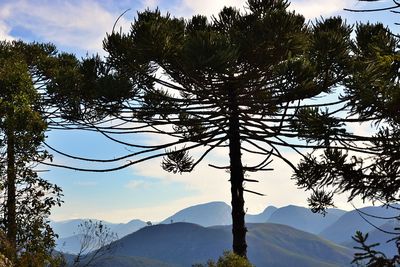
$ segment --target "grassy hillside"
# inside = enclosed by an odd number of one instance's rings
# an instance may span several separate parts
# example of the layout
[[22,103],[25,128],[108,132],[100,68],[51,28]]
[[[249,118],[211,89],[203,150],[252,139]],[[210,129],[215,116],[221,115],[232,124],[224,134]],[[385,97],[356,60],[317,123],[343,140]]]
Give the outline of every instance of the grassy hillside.
[[248,255],[250,259],[254,259],[252,262],[258,266],[274,266],[278,267],[291,266],[301,267],[312,266],[349,266],[352,259],[352,253],[346,248],[322,239],[315,235],[308,233],[283,225],[267,223],[269,224],[253,224],[248,226],[249,231],[248,236],[249,251]]
[[175,265],[167,264],[153,259],[149,259],[141,257],[119,256],[114,256],[107,259],[104,259],[95,263],[94,266],[101,267],[155,267],[178,267]]
[[[170,264],[185,267],[195,263],[204,263],[209,259],[216,259],[226,250],[230,250],[232,239],[230,226],[222,226],[206,228],[198,225],[186,223],[173,223],[175,224],[157,225],[144,228],[115,242],[116,248],[113,255],[122,256],[136,256],[154,259]],[[251,262],[260,267],[293,267],[320,267],[349,266],[353,254],[347,249],[321,239],[316,236],[287,226],[275,224],[248,224],[248,255]]]
[[[107,256],[97,257],[93,260],[89,262],[88,261],[90,257],[87,258],[83,257],[80,262],[78,266],[85,266],[108,267],[177,267],[177,265],[167,264],[157,260],[134,256],[127,256],[109,255]],[[76,260],[76,255],[67,254],[63,254],[69,266],[73,266],[75,258]]]

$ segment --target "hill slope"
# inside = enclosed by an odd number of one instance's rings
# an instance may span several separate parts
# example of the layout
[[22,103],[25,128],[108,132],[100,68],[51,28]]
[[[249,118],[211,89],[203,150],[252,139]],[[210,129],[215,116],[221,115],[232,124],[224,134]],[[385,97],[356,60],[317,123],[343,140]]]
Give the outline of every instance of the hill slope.
[[104,267],[178,267],[175,265],[167,264],[157,260],[140,257],[118,256],[114,256],[111,258],[105,258],[95,262],[91,265],[89,266]]
[[[126,256],[115,256],[117,255],[110,256],[106,255],[104,256],[95,258],[89,262],[89,258],[82,257],[80,261],[78,266],[86,266],[107,267],[178,267],[175,265],[167,264],[157,260],[142,257]],[[76,257],[75,255],[68,254],[64,254],[64,258],[66,259],[68,266],[74,266]]]
[[[221,226],[205,228],[198,225],[186,223],[175,223],[171,224],[162,224],[144,228],[115,242],[114,256],[136,256],[154,259],[170,264],[175,264],[179,266],[190,266],[195,263],[204,263],[209,259],[216,259],[226,250],[230,250],[232,239],[230,226]],[[316,236],[287,226],[275,224],[249,224],[248,243],[249,258],[254,265],[262,267],[290,267],[294,266],[301,267],[321,267],[348,266],[351,261],[352,253],[348,249],[335,245]]]

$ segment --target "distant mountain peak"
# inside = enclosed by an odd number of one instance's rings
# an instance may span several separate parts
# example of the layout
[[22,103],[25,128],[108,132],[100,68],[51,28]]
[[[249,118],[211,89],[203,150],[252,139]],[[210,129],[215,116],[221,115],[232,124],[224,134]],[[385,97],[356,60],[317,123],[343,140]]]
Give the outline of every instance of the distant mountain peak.
[[329,208],[326,215],[324,217],[322,214],[314,213],[308,208],[303,207],[294,205],[289,205],[278,209],[273,212],[267,222],[288,225],[297,229],[316,234],[318,234],[325,229],[338,220],[345,211],[337,210],[334,212],[329,212]]
[[179,211],[173,215],[167,218],[160,223],[167,224],[173,222],[180,222],[195,223],[204,226],[223,225],[227,225],[231,224],[231,207],[224,202],[220,201],[215,201],[196,205],[189,207]]

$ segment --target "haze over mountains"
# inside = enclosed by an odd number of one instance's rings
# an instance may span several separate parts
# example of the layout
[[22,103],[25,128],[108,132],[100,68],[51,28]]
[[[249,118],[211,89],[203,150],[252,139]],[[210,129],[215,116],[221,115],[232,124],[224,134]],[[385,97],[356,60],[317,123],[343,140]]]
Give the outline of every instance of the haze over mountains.
[[[79,234],[79,225],[86,221],[86,219],[71,219],[73,220],[61,221],[58,222],[54,221],[50,223],[54,231],[62,238],[69,237],[74,235]],[[118,235],[118,237],[122,237],[126,235],[136,231],[145,226],[146,226],[146,222],[141,220],[135,219],[125,223],[118,223],[118,224],[102,221],[105,226],[109,227],[110,230]],[[91,219],[94,221],[99,221],[95,219]]]
[[292,205],[280,208],[273,212],[267,222],[274,223],[282,224],[294,227],[294,228],[315,234],[319,234],[321,231],[335,222],[346,212],[344,210],[334,209],[328,209],[326,215],[324,216],[321,214],[313,213],[310,209]]
[[[350,241],[349,236],[353,235],[358,230],[366,233],[377,229],[375,229],[374,225],[378,227],[387,223],[388,223],[388,219],[380,219],[375,217],[392,218],[397,215],[398,215],[399,211],[395,209],[390,208],[388,209],[380,207],[365,207],[359,209],[360,213],[356,210],[350,211],[344,214],[335,222],[324,229],[320,234],[320,236],[336,243],[345,243]],[[363,215],[363,213],[366,214],[373,215],[373,216]],[[364,220],[367,219],[369,223]]]
[[[384,242],[391,238],[378,231],[361,217],[357,211],[345,211],[337,209],[330,209],[325,217],[320,214],[314,214],[308,208],[290,205],[282,208],[268,207],[261,213],[254,215],[246,215],[246,220],[249,231],[248,237],[249,251],[249,257],[256,266],[295,266],[322,266],[350,266],[354,244],[351,237],[358,230],[371,233],[371,241]],[[189,266],[197,262],[206,262],[209,258],[217,259],[223,251],[231,248],[231,207],[223,202],[212,202],[186,208],[165,219],[159,224],[147,227],[145,222],[140,220],[133,220],[125,224],[104,223],[122,239],[115,241],[116,249],[113,255],[111,263],[103,262],[101,266],[112,266],[118,262],[117,266],[135,267],[140,266]],[[71,220],[62,222],[52,222],[53,229],[60,235],[57,249],[65,252],[74,253],[79,249],[79,238],[76,227],[84,220]],[[396,210],[379,207],[367,207],[359,210],[366,213],[382,217],[391,217],[396,214]],[[387,220],[372,218],[370,223],[393,230],[395,223]],[[382,249],[389,254],[395,253],[394,243],[381,245]],[[273,259],[284,259],[279,265]]]

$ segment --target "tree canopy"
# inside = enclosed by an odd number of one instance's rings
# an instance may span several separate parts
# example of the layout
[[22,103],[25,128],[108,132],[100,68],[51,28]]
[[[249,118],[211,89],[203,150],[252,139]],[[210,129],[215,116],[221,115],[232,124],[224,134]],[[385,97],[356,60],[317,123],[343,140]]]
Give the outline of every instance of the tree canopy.
[[[240,256],[246,256],[244,192],[262,194],[244,186],[244,182],[258,182],[244,175],[252,172],[272,170],[271,163],[274,158],[282,160],[293,169],[297,185],[313,192],[309,201],[315,211],[319,211],[332,204],[333,193],[350,192],[350,200],[359,194],[365,199],[393,201],[398,199],[399,108],[397,39],[381,24],[361,24],[356,27],[355,39],[351,39],[352,27],[337,17],[306,23],[304,17],[288,10],[289,2],[284,0],[248,0],[246,9],[242,11],[227,6],[211,19],[197,14],[188,20],[161,13],[158,9],[139,12],[129,33],[111,32],[104,41],[104,47],[108,54],[105,60],[95,57],[80,61],[68,54],[57,55],[51,48],[34,64],[25,63],[31,75],[25,79],[41,84],[36,87],[42,95],[44,120],[54,129],[84,129],[98,132],[122,145],[131,147],[131,153],[110,159],[84,158],[53,150],[74,159],[106,163],[121,162],[121,166],[101,169],[80,168],[50,163],[45,164],[83,171],[113,171],[157,157],[164,157],[161,165],[165,170],[175,173],[190,172],[214,149],[226,149],[229,156],[229,166],[210,166],[230,172],[233,233],[233,251]],[[124,134],[169,136],[166,140],[153,145],[129,142],[120,137]],[[352,127],[360,123],[369,124],[377,129],[375,136],[352,133]],[[285,153],[289,148],[303,158],[298,165],[288,159]],[[242,156],[245,152],[260,157],[260,162],[243,163]],[[192,151],[202,151],[196,159],[188,154]],[[117,122],[110,126],[111,119]]]
[[[107,36],[104,46],[108,54],[105,62],[99,62],[94,69],[101,79],[108,77],[130,86],[108,86],[106,91],[123,98],[107,106],[108,101],[96,107],[118,120],[120,124],[114,127],[95,125],[96,129],[109,138],[134,149],[132,153],[115,159],[97,160],[104,162],[116,161],[132,157],[130,161],[117,168],[98,170],[105,171],[118,169],[156,157],[164,156],[162,167],[167,171],[178,173],[190,171],[215,148],[225,148],[229,150],[230,166],[213,166],[230,172],[231,191],[232,195],[233,247],[235,254],[246,256],[243,191],[258,193],[243,186],[244,182],[256,182],[244,176],[244,172],[267,171],[273,157],[280,158],[296,170],[296,166],[281,153],[283,149],[290,148],[302,155],[301,148],[326,148],[339,138],[358,139],[343,128],[348,119],[331,117],[336,111],[329,111],[329,107],[336,108],[346,100],[328,99],[324,102],[314,103],[312,98],[330,94],[347,76],[351,46],[350,34],[352,30],[339,17],[319,21],[312,25],[306,24],[303,16],[287,10],[289,5],[288,1],[248,0],[247,10],[243,12],[228,6],[210,20],[200,14],[188,20],[162,14],[159,10],[139,12],[130,32],[126,34],[113,32]],[[173,141],[152,145],[130,143],[117,138],[121,134],[167,135]],[[263,160],[252,165],[242,164],[242,152],[263,156]],[[194,159],[187,153],[191,150],[200,148],[204,150],[198,158]],[[302,126],[303,117],[314,117],[314,124]],[[97,77],[92,85],[99,91],[105,86]],[[66,92],[54,91],[52,97],[62,99]],[[304,140],[319,139],[314,143],[302,142],[299,138]],[[337,149],[344,149],[343,145],[335,143]],[[351,150],[361,151],[354,145]]]
[[[322,194],[321,188],[329,188],[333,193],[350,192],[349,201],[358,196],[365,200],[378,201],[384,203],[390,203],[399,201],[400,178],[399,137],[400,100],[398,75],[399,71],[399,60],[398,49],[399,39],[381,24],[361,24],[356,27],[356,38],[352,46],[352,64],[349,70],[349,74],[343,84],[344,90],[340,97],[345,103],[344,107],[348,110],[349,118],[356,121],[368,121],[371,128],[369,134],[362,138],[364,151],[371,155],[366,158],[349,152],[353,147],[361,145],[342,140],[348,149],[340,151],[330,148],[326,149],[320,156],[316,156],[320,151],[316,150],[303,159],[295,176],[299,186],[321,193],[312,198],[314,207],[323,208],[332,203],[332,194]],[[304,119],[304,125],[311,123],[310,119]]]

